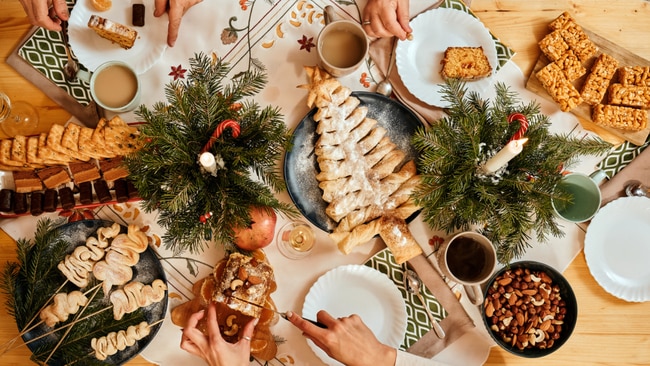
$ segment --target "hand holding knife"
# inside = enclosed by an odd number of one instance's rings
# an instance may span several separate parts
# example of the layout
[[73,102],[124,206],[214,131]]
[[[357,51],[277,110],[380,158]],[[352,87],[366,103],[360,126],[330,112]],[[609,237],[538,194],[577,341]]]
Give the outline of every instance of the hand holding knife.
[[[286,312],[281,312],[249,301],[239,298],[235,296],[231,296],[231,298],[238,300],[257,307],[273,312],[277,314],[281,317],[286,320],[288,320],[288,318]],[[301,318],[303,319],[318,327],[323,328],[327,328],[327,326],[317,321],[308,319],[303,317]]]

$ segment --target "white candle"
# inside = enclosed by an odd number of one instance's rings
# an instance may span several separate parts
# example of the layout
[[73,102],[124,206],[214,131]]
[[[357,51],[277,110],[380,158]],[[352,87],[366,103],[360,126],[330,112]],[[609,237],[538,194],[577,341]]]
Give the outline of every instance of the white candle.
[[522,151],[524,143],[529,139],[525,138],[524,139],[514,140],[505,145],[503,149],[501,150],[487,161],[483,167],[484,172],[488,173],[492,173],[496,171],[505,165]]
[[217,164],[215,158],[213,154],[209,152],[205,152],[200,155],[199,160],[200,165],[209,173],[213,173],[216,172],[217,168]]

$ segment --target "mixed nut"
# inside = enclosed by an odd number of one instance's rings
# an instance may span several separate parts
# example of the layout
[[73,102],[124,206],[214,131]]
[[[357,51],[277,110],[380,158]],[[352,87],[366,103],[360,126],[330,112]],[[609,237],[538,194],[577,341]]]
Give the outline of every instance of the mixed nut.
[[491,331],[500,339],[508,345],[519,350],[532,348],[545,349],[551,348],[561,335],[567,309],[565,301],[561,297],[559,287],[546,272],[520,268],[506,270],[496,277],[492,285],[488,288],[484,304],[484,311]]

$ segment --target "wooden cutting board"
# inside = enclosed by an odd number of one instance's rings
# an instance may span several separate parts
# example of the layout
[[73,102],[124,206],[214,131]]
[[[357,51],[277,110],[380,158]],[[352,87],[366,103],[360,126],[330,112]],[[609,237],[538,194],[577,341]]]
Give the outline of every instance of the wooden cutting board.
[[[582,103],[571,111],[580,121],[584,128],[592,131],[596,133],[602,138],[610,143],[617,144],[624,142],[626,140],[636,145],[643,145],[650,134],[650,126],[642,131],[634,132],[627,132],[612,128],[600,126],[593,123],[591,116],[591,106],[585,103]],[[619,67],[624,66],[650,66],[650,61],[643,58],[626,49],[623,48],[601,36],[583,28],[584,32],[588,35],[592,42],[598,46],[600,52],[605,53],[615,58],[619,63]],[[535,75],[538,71],[548,64],[549,60],[542,53],[537,62],[527,81],[526,88],[531,91],[547,99],[554,100],[546,91]],[[580,91],[588,73],[582,77],[573,82],[574,86]],[[584,64],[588,72],[596,58],[594,57]],[[618,73],[616,73],[611,83],[618,82]]]

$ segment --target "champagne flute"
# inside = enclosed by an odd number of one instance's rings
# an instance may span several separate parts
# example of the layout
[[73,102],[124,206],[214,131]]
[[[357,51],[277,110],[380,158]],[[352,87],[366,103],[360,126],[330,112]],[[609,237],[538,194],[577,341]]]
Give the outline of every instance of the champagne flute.
[[13,137],[17,135],[28,135],[33,134],[37,130],[39,118],[36,109],[29,103],[20,101],[14,102],[11,101],[7,94],[0,92],[0,128],[7,137]]

